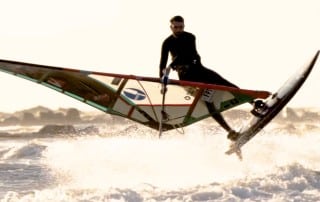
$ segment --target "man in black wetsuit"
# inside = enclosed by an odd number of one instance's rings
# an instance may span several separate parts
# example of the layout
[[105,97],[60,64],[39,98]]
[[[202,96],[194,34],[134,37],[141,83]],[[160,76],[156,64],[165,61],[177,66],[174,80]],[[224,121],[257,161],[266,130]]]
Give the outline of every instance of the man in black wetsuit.
[[[171,68],[177,72],[180,80],[184,80],[198,82],[222,85],[227,86],[239,88],[237,86],[231,83],[225,79],[215,72],[206,68],[201,64],[201,60],[196,48],[195,36],[193,34],[184,31],[184,21],[183,17],[179,16],[174,16],[170,21],[171,24],[170,27],[172,31],[172,35],[165,39],[162,45],[160,65],[160,70],[159,74],[161,79],[165,74],[169,74]],[[237,137],[237,133],[228,125],[220,113],[215,110],[213,104],[205,102],[209,111],[214,119],[229,133],[227,138],[234,139]],[[167,68],[167,63],[169,52],[172,57],[172,62]]]

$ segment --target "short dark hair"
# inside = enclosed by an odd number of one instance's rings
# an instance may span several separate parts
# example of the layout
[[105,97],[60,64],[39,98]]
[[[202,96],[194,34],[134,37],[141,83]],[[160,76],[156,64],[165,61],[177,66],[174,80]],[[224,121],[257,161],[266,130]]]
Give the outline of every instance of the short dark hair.
[[177,16],[172,17],[170,20],[171,24],[173,21],[180,22],[184,22],[184,20],[182,16],[177,15]]

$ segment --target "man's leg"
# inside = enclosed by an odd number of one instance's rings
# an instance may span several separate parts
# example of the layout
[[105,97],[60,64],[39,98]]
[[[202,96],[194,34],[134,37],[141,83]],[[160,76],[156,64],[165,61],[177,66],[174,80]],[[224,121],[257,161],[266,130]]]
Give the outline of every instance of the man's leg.
[[214,106],[213,103],[211,103],[205,102],[209,112],[211,114],[212,118],[214,118],[225,130],[229,132],[230,131],[232,130],[230,126],[227,123],[221,114],[222,113],[220,113],[216,111]]
[[[214,84],[218,84],[232,87],[239,88],[238,87],[220,76],[219,74],[200,65],[201,66],[191,66],[191,68],[184,72],[182,71],[178,71],[180,80],[187,80],[192,81],[209,83]],[[216,110],[213,104],[214,103],[209,103],[205,102],[209,112],[214,120],[216,120],[222,128],[223,127],[228,133],[228,138],[232,140],[236,140],[236,137],[237,139],[239,133],[238,133],[231,128],[224,119],[222,115]]]
[[228,135],[227,137],[232,140],[236,140],[239,134],[230,127],[225,120],[221,114],[217,111],[212,103],[205,102],[209,112],[214,120],[216,120],[220,126],[224,128],[228,133]]
[[209,83],[213,84],[226,86],[230,87],[239,88],[238,86],[232,83],[221,76],[221,75],[214,71],[205,67],[201,67],[202,71],[201,78],[200,78],[202,82]]

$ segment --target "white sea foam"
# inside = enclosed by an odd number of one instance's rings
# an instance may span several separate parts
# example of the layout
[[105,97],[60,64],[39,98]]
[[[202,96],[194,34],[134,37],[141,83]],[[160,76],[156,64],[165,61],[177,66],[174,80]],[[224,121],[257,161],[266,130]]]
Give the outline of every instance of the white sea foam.
[[[314,201],[320,197],[320,177],[319,170],[320,154],[318,129],[312,129],[299,135],[290,133],[275,126],[268,127],[248,143],[243,149],[244,160],[240,161],[236,156],[228,156],[224,154],[228,147],[228,142],[223,131],[212,130],[213,125],[199,124],[184,129],[186,134],[182,135],[175,131],[165,135],[161,140],[154,134],[142,127],[131,127],[129,136],[125,136],[121,133],[122,125],[118,129],[120,135],[111,137],[106,134],[76,138],[47,138],[24,142],[17,145],[11,144],[10,149],[5,148],[5,144],[1,144],[2,163],[9,159],[11,163],[16,159],[36,159],[40,157],[34,174],[31,166],[21,168],[29,171],[36,180],[36,172],[45,173],[40,176],[43,182],[42,187],[36,184],[25,192],[14,189],[15,184],[10,184],[13,190],[8,189],[4,192],[2,201],[143,201],[243,201],[285,201],[289,200],[306,201]],[[109,131],[101,129],[103,134]],[[113,135],[117,129],[112,130]]]

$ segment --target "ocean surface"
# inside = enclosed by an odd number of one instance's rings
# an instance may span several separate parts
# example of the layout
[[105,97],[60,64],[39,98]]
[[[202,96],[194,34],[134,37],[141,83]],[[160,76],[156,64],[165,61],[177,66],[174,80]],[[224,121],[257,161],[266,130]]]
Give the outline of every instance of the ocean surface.
[[[77,131],[86,127],[95,128],[91,132],[51,133],[39,132],[45,125],[13,125],[0,127],[0,195],[0,202],[31,201],[50,201],[54,202],[67,201],[153,201],[260,201],[320,201],[320,126],[319,119],[307,119],[300,115],[300,120],[276,120],[271,123],[242,149],[243,155],[241,162],[235,154],[230,156],[223,154],[230,146],[225,134],[212,120],[208,119],[178,131],[165,132],[163,138],[158,139],[157,132],[138,124],[126,121],[108,123],[72,124]],[[235,124],[239,127],[248,120],[240,120]]]

